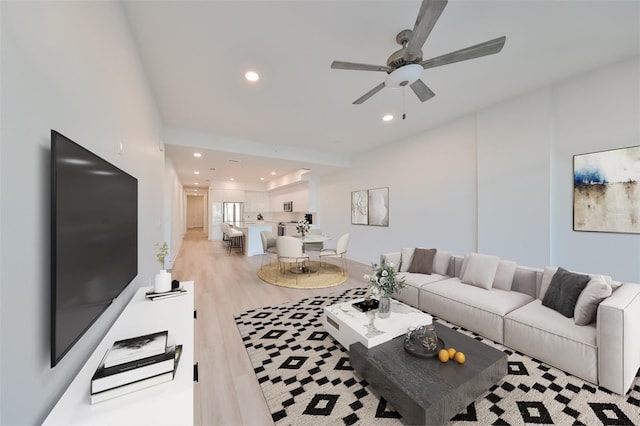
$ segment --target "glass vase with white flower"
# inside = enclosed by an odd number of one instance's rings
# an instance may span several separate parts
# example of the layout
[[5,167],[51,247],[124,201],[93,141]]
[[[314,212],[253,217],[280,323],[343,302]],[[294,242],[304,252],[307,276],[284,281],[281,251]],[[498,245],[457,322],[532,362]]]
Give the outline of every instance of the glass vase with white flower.
[[394,263],[387,263],[384,259],[380,265],[372,263],[373,273],[364,275],[365,280],[369,281],[371,293],[379,299],[378,313],[381,318],[387,318],[390,314],[390,298],[392,294],[398,292],[407,285],[403,278],[398,278]]

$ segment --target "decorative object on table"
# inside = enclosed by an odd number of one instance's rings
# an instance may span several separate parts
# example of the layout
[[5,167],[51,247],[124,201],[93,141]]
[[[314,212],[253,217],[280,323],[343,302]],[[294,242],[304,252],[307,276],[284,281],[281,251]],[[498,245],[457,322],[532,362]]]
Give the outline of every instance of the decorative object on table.
[[574,155],[573,227],[574,231],[585,231],[640,234],[640,146],[624,148],[578,155]]
[[353,303],[353,307],[362,312],[367,312],[373,310],[378,309],[379,305],[379,301],[370,297],[371,296],[367,296],[364,300],[359,302]]
[[390,298],[393,293],[398,291],[405,287],[405,283],[404,278],[398,278],[393,263],[387,263],[383,260],[381,264],[372,263],[373,274],[365,274],[364,279],[370,282],[371,294],[378,297],[379,301],[378,313],[380,318],[387,318],[390,314]]
[[[164,366],[161,368],[151,364],[146,364],[135,368],[145,371],[135,372],[127,371],[121,374],[133,377],[143,377],[136,380],[126,381],[119,385],[107,388],[101,391],[94,391],[94,380],[104,366],[102,364],[96,372],[92,381],[92,391],[90,397],[91,404],[95,404],[101,402],[153,386],[159,384],[173,380],[177,369],[182,351],[182,345],[178,345],[169,347],[165,353],[154,358],[153,363]],[[152,374],[151,370],[164,371],[158,374]]]
[[351,224],[357,224],[379,226],[389,226],[389,191],[388,187],[379,188],[364,190],[352,191],[351,196]]
[[310,226],[306,219],[303,219],[298,221],[296,225],[296,229],[299,234],[301,234],[301,237],[304,238],[306,233],[310,230]]
[[416,327],[408,331],[405,337],[404,348],[410,354],[418,357],[427,358],[432,358],[437,356],[440,350],[445,347],[444,341],[437,336],[434,325],[432,324]]
[[257,216],[257,220],[264,220],[263,215],[260,213],[258,213]]
[[112,347],[108,351],[104,358],[104,367],[107,368],[118,365],[152,356],[163,354],[166,350],[168,334],[167,330],[126,339],[119,340],[113,343]]
[[178,288],[173,288],[169,291],[158,293],[154,291],[150,291],[145,293],[145,297],[153,301],[156,300],[160,300],[170,298],[187,294],[187,290],[180,287],[176,287]]
[[168,255],[168,247],[165,241],[160,247],[157,243],[155,247],[158,247],[157,259],[160,264],[162,268],[159,273],[155,275],[154,284],[154,292],[157,293],[167,292],[171,290],[171,274],[164,269],[166,256]]

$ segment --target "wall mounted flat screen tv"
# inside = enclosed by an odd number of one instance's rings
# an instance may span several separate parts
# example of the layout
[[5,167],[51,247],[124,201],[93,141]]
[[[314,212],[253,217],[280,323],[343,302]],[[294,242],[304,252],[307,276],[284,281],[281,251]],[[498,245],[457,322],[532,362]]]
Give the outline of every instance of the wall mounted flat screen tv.
[[137,179],[128,174],[52,129],[51,134],[51,367],[55,366],[96,320],[137,275],[138,215]]

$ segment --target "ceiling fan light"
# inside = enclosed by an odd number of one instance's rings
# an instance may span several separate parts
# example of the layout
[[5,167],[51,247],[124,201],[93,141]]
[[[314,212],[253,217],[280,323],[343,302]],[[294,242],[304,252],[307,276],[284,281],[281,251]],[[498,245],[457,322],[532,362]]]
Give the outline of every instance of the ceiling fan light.
[[421,77],[423,69],[422,65],[416,64],[408,64],[396,69],[389,75],[385,81],[385,86],[392,88],[398,88],[403,86],[412,84]]

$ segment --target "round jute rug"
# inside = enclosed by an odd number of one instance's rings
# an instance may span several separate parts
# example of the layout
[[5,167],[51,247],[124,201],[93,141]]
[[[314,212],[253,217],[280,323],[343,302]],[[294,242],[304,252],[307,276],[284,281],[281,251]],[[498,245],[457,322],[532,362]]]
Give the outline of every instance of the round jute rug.
[[[291,270],[296,264],[285,264],[285,273],[279,272],[276,283],[276,274],[278,266],[278,262],[273,262],[262,267],[258,272],[258,277],[267,283],[282,287],[308,289],[315,288],[322,288],[340,285],[348,279],[348,273],[338,266],[330,263],[323,263],[322,267],[318,261],[311,261],[306,263],[316,272],[294,274]],[[296,276],[297,274],[297,284],[296,281]]]

